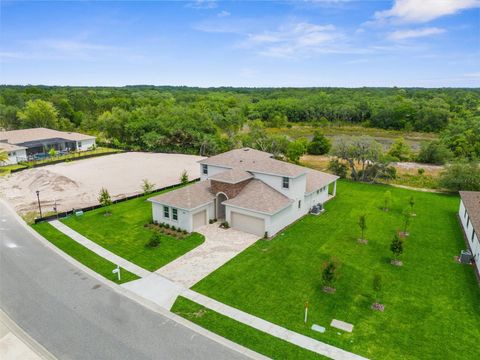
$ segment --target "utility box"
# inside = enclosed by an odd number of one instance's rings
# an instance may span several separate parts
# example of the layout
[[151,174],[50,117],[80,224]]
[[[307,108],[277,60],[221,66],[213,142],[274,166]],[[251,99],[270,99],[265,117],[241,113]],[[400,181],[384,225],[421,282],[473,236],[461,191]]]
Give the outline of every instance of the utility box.
[[473,258],[472,253],[468,250],[462,250],[461,253],[460,258],[460,262],[464,264],[469,264],[472,262]]

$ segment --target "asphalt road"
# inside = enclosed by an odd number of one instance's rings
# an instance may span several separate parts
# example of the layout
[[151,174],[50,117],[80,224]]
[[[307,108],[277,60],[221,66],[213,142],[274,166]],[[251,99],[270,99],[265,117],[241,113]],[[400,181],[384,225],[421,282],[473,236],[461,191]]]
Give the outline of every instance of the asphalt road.
[[160,314],[155,312],[120,294],[74,266],[36,239],[0,200],[0,308],[33,338],[59,359],[117,359],[245,359],[245,356]]

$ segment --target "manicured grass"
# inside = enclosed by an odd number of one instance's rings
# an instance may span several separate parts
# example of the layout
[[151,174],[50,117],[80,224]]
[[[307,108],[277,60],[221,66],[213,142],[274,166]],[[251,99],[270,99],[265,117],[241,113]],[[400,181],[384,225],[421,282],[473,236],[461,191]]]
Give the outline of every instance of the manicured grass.
[[117,265],[107,260],[81,245],[76,242],[56,229],[47,222],[32,225],[32,228],[57,247],[84,265],[108,279],[117,283],[123,283],[138,279],[139,277],[122,268],[121,269],[121,281],[118,282],[117,275],[112,273],[112,270],[116,268]]
[[301,348],[282,340],[243,324],[213,311],[183,297],[179,297],[176,301],[171,311],[230,340],[244,346],[273,359],[302,359],[306,360],[321,359],[325,359],[320,355],[315,353]]
[[[381,185],[360,184],[342,181],[338,184],[337,197],[326,204],[326,212],[318,217],[310,215],[293,225],[270,241],[260,240],[221,268],[194,286],[194,290],[289,329],[370,358],[383,359],[480,359],[478,343],[480,336],[480,290],[472,267],[455,263],[454,258],[465,246],[462,233],[457,218],[459,199],[455,196],[418,192]],[[407,206],[410,195],[416,197],[415,214],[409,229],[411,235],[405,240],[404,267],[397,267],[390,265],[391,253],[389,247],[395,231],[402,226],[401,212]],[[322,263],[333,256],[341,265],[335,295],[322,292],[321,279]],[[372,280],[375,274],[381,275],[384,284],[380,299],[386,307],[383,313],[370,310],[373,299]],[[367,245],[356,243],[361,234],[357,224],[360,213],[367,213]],[[331,319],[338,319],[354,324],[354,331],[350,334],[329,327]],[[390,212],[381,210],[385,190],[392,192],[393,202]],[[309,330],[313,323],[327,327],[326,333],[322,334]],[[303,323],[304,302],[310,301],[308,324]],[[202,325],[215,331],[218,326],[206,320]],[[245,346],[254,346],[254,340]]]
[[13,165],[9,165],[1,166],[0,169],[0,176],[2,176],[10,174],[12,170],[16,170],[18,169],[25,168],[28,166],[17,164]]
[[104,216],[105,210],[101,208],[96,210],[90,211],[79,217],[73,216],[60,220],[65,224],[101,246],[126,259],[150,271],[154,271],[203,243],[204,237],[200,234],[194,233],[181,240],[162,234],[159,247],[149,249],[145,246],[151,238],[154,230],[144,227],[151,219],[151,203],[147,201],[147,197],[141,197],[109,206],[110,216]]

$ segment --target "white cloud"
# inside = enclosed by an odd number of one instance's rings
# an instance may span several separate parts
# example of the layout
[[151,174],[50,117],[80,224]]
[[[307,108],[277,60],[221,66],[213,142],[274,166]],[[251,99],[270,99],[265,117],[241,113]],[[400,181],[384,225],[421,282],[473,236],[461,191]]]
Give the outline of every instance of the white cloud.
[[389,34],[388,37],[391,40],[403,40],[428,36],[440,34],[445,32],[445,29],[434,27],[429,27],[427,28],[413,29],[401,30],[397,30]]
[[185,6],[190,8],[199,9],[211,9],[216,8],[218,4],[217,4],[216,0],[195,0],[195,1],[187,3]]
[[225,10],[223,10],[217,14],[217,17],[227,17],[231,15],[231,13]]
[[285,57],[302,56],[321,51],[324,46],[330,44],[336,39],[342,38],[342,34],[332,25],[320,25],[303,22],[286,24],[275,31],[268,31],[249,34],[247,40],[241,44],[242,47],[256,47],[259,53],[266,56],[279,57]]
[[395,0],[394,6],[390,9],[376,12],[374,16],[377,21],[393,20],[395,21],[413,23],[421,23],[430,21],[440,17],[457,13],[463,10],[478,7],[480,7],[480,0]]

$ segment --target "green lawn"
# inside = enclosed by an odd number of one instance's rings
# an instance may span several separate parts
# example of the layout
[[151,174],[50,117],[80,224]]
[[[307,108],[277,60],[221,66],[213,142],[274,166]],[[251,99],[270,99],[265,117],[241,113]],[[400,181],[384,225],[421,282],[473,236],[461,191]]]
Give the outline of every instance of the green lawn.
[[32,225],[32,228],[57,247],[84,265],[108,279],[117,283],[122,283],[138,279],[139,277],[122,268],[121,271],[121,281],[118,282],[117,275],[112,273],[112,270],[116,268],[116,265],[91,251],[68,237],[56,229],[47,222]]
[[308,360],[325,359],[320,355],[315,353],[301,348],[231,319],[202,306],[183,297],[179,297],[175,303],[171,311],[230,340],[249,348],[257,352],[274,359],[299,359]]
[[153,230],[144,227],[151,219],[151,203],[147,201],[147,196],[115,204],[109,207],[110,216],[104,216],[104,209],[99,209],[87,212],[79,217],[73,216],[60,220],[65,224],[101,246],[126,259],[150,271],[154,271],[196,247],[204,241],[204,237],[198,233],[194,233],[181,240],[162,234],[160,245],[156,248],[149,248],[145,246],[152,236]]
[[[260,240],[221,268],[194,286],[194,290],[279,325],[367,357],[379,359],[480,359],[480,291],[472,267],[458,264],[453,259],[465,246],[456,214],[460,200],[455,196],[417,192],[380,185],[357,184],[343,181],[338,184],[337,197],[326,205],[326,212],[319,216],[308,216],[293,225],[270,241]],[[411,235],[405,240],[404,267],[390,266],[391,254],[389,248],[395,230],[401,228],[401,214],[412,194],[416,200],[415,211],[417,215],[410,226]],[[321,271],[323,262],[332,256],[341,264],[336,294],[326,294],[321,289]],[[372,281],[374,274],[381,274],[383,282],[381,301],[387,308],[381,313],[369,309],[373,301]],[[367,216],[367,245],[358,244],[356,240],[360,236],[357,221],[363,211]],[[334,318],[354,324],[354,331],[350,334],[329,328],[329,324]],[[206,320],[189,318],[210,330],[223,332],[219,319]],[[389,213],[381,210],[385,190],[392,191],[393,203]],[[322,334],[309,330],[313,323],[327,326],[327,332]],[[310,310],[307,326],[303,322],[304,302],[309,300]],[[253,348],[257,340],[253,337],[249,340],[242,340],[245,345]],[[177,304],[175,309],[181,312],[186,304]]]

